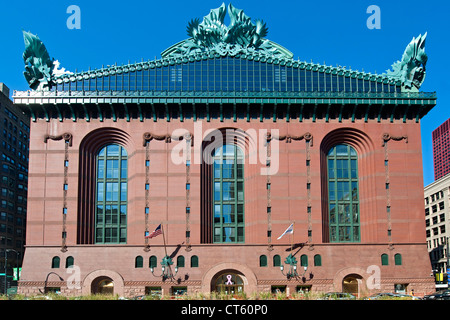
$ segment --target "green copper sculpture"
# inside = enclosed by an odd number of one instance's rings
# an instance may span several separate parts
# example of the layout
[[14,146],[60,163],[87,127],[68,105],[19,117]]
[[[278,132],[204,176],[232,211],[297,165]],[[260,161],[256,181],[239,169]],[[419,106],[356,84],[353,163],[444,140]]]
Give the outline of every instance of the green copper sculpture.
[[412,91],[417,92],[424,81],[426,73],[425,68],[428,58],[425,52],[425,43],[427,32],[423,36],[419,35],[417,38],[413,38],[404,51],[401,61],[395,62],[392,66],[392,70],[387,70],[387,74],[388,76],[400,79],[402,83],[402,88],[406,91]]
[[178,58],[192,54],[206,52],[234,56],[240,53],[248,54],[259,53],[263,53],[274,58],[285,58],[290,59],[294,56],[290,51],[275,43],[263,38],[268,34],[268,29],[263,21],[257,19],[254,24],[249,17],[244,14],[243,10],[238,9],[229,4],[228,9],[228,13],[230,17],[230,22],[229,26],[224,25],[224,21],[227,9],[224,3],[219,8],[210,10],[209,15],[205,16],[202,22],[197,18],[188,23],[187,32],[190,38],[175,45],[166,50],[162,53],[162,57]]
[[36,90],[50,90],[53,85],[55,84],[54,79],[55,76],[68,73],[65,69],[59,69],[59,63],[57,60],[51,59],[49,54],[45,46],[38,36],[29,32],[23,31],[23,35],[25,44],[25,49],[23,53],[23,58],[25,65],[24,75],[31,89]]
[[24,75],[30,87],[35,90],[46,88],[51,88],[52,84],[52,79],[53,61],[50,57],[48,52],[45,46],[38,36],[34,35],[29,32],[23,31],[25,46],[25,51],[23,52],[23,56],[25,67]]

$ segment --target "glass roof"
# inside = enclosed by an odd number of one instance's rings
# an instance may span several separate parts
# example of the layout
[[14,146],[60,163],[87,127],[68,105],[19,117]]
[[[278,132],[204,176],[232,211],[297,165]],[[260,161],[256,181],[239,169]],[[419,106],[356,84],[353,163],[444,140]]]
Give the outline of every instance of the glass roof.
[[239,56],[226,56],[186,59],[176,63],[171,63],[163,60],[101,70],[75,75],[65,75],[57,79],[56,91],[139,91],[202,92],[365,92],[381,92],[392,93],[401,91],[400,85],[387,78],[379,76],[365,76],[361,73],[352,72],[337,68],[304,63],[292,60],[264,59],[259,57],[250,59]]

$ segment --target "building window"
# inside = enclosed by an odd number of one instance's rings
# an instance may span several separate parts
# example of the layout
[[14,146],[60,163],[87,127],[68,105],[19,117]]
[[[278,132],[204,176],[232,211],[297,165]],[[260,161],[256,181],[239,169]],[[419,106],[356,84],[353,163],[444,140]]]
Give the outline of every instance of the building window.
[[308,256],[306,255],[301,255],[300,260],[300,265],[303,267],[308,267]]
[[66,268],[69,268],[73,266],[74,264],[74,258],[71,256],[70,256],[66,258]]
[[280,267],[281,265],[281,257],[279,255],[275,255],[273,258],[273,266],[276,267]]
[[359,202],[358,187],[358,179],[357,156],[356,152],[350,145],[341,145],[337,145],[330,149],[327,156],[328,180],[328,194],[329,216],[329,230],[330,242],[360,242]]
[[381,257],[381,265],[384,265],[382,266],[387,265],[385,266],[389,265],[388,259],[388,255],[386,254],[382,254]]
[[259,263],[260,267],[267,267],[267,256],[265,255],[261,255],[259,259]]
[[50,267],[55,268],[59,268],[60,266],[60,258],[56,256],[52,258],[52,266]]
[[143,266],[143,257],[141,256],[137,256],[135,259],[135,268],[142,268]]
[[191,257],[191,268],[198,267],[199,267],[199,261],[198,256],[195,255]]
[[402,265],[402,258],[401,254],[396,253],[394,257],[395,265]]
[[317,254],[314,257],[314,266],[322,266],[322,264],[321,255]]
[[106,146],[99,151],[97,158],[97,178],[95,226],[95,243],[126,243],[127,235],[127,154],[126,149],[118,145],[112,144]]
[[214,243],[244,242],[244,157],[242,152],[239,147],[232,145],[225,145],[216,149],[213,161],[213,227]]
[[149,259],[149,268],[156,268],[157,266],[157,257],[155,256],[151,256]]
[[185,260],[184,256],[178,256],[177,259],[177,267],[185,267]]

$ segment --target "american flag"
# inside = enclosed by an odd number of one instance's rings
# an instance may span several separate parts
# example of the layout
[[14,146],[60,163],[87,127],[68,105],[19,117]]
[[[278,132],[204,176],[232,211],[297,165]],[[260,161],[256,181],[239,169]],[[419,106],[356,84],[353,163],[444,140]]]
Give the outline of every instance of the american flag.
[[162,234],[161,223],[155,230],[148,235],[147,234],[145,238],[152,238],[157,236],[161,234]]

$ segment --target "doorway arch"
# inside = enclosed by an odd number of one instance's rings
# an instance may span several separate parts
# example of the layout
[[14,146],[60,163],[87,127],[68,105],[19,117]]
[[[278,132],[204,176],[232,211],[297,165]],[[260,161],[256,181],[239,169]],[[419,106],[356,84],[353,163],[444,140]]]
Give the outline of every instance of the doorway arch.
[[240,273],[233,270],[228,270],[218,274],[212,282],[211,292],[212,290],[217,292],[230,294],[243,293],[244,291],[244,281],[245,277]]
[[82,288],[82,295],[88,295],[94,293],[102,293],[98,291],[107,291],[112,289],[113,293],[120,296],[124,296],[124,281],[121,275],[115,271],[109,270],[97,270],[90,273],[84,278]]
[[247,294],[250,294],[257,291],[257,279],[253,271],[247,266],[235,263],[222,263],[213,267],[207,271],[204,275],[202,279],[202,292],[208,292],[215,291],[217,282],[221,276],[225,275],[225,284],[228,280],[227,275],[237,275],[242,281],[242,291]]
[[355,296],[355,297],[359,297],[361,282],[362,284],[362,278],[360,275],[356,274],[350,274],[343,278],[342,283],[342,291],[346,293],[349,293]]
[[107,294],[114,295],[114,282],[111,278],[102,276],[93,280],[91,288],[91,293],[94,294]]

